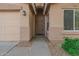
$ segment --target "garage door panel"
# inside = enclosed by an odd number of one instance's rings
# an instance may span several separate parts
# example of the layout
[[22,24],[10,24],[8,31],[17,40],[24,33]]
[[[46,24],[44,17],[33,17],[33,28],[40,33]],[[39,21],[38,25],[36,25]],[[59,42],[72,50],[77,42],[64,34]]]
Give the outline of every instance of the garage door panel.
[[18,41],[20,38],[20,12],[19,11],[15,12],[14,11],[10,12],[6,12],[8,11],[4,12],[0,12],[0,41]]

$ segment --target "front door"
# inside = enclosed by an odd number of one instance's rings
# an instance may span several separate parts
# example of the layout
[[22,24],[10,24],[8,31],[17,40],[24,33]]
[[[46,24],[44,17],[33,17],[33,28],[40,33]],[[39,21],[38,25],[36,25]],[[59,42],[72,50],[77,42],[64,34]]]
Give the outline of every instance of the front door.
[[40,35],[44,35],[45,33],[45,22],[44,15],[40,14],[36,15],[36,22],[35,20],[36,26],[36,34]]

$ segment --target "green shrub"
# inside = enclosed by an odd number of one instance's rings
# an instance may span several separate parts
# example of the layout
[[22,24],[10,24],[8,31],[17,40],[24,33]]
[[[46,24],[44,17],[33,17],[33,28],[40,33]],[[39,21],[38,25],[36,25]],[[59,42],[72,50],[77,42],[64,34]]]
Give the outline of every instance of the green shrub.
[[64,40],[64,43],[62,44],[62,48],[70,54],[74,56],[78,56],[79,54],[79,39],[77,38],[70,38],[66,37]]

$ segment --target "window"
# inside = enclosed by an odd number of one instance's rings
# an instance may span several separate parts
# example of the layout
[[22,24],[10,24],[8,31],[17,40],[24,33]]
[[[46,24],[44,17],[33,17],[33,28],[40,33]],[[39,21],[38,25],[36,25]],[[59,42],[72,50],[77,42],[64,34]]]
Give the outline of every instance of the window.
[[64,10],[64,30],[79,30],[79,9],[74,9],[72,10]]
[[75,30],[79,30],[79,10],[76,10],[75,13]]

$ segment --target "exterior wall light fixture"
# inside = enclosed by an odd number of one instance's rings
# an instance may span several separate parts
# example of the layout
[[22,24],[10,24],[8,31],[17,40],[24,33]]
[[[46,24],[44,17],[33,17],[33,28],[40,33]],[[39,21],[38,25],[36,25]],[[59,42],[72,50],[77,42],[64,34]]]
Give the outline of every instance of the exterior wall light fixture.
[[26,16],[26,11],[25,10],[21,10],[22,15],[25,16]]

